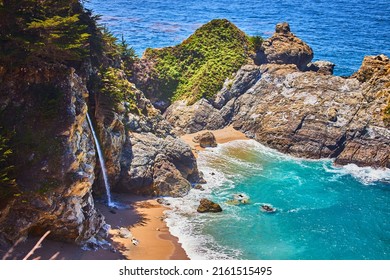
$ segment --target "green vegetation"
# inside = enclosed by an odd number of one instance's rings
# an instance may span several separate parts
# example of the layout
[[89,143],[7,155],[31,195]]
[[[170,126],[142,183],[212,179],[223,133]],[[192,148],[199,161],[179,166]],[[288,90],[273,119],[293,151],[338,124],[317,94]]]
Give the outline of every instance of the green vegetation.
[[78,0],[67,0],[63,1],[47,0],[22,0],[18,1],[8,0],[0,1],[0,61],[9,66],[13,66],[19,63],[55,62],[74,61],[79,61],[88,54],[89,37],[90,36],[86,14]]
[[252,53],[261,45],[262,39],[259,37],[248,37],[234,25],[227,20],[223,19],[216,19],[206,24],[200,28],[190,37],[178,46],[160,49],[146,49],[145,56],[155,62],[155,66],[156,76],[159,81],[159,91],[162,92],[162,97],[173,101],[181,99],[185,100],[190,104],[195,102],[201,98],[211,98],[221,89],[225,79],[229,77],[247,62]]
[[12,175],[13,169],[14,171],[14,166],[10,162],[10,157],[12,154],[12,150],[9,146],[9,137],[5,133],[1,127],[0,140],[0,200],[4,200],[16,192],[16,182]]
[[79,24],[79,14],[74,14],[76,15],[62,17],[58,16],[51,17],[43,20],[35,20],[28,24],[27,30],[38,35],[30,45],[30,50],[35,56],[43,58],[49,58],[61,61],[68,60],[78,60],[85,56],[89,53],[87,48],[89,35],[91,34],[85,33],[87,26]]
[[135,89],[133,85],[126,78],[121,70],[115,68],[109,67],[101,72],[101,80],[102,84],[100,90],[103,95],[110,98],[112,102],[111,106],[115,106],[116,110],[120,111],[119,105],[124,102],[129,105],[124,107],[130,112],[140,115],[141,113],[137,105],[136,100]]
[[262,44],[264,40],[263,39],[261,36],[256,35],[254,36],[249,36],[248,39],[251,44],[251,48],[256,52],[258,52],[262,50]]

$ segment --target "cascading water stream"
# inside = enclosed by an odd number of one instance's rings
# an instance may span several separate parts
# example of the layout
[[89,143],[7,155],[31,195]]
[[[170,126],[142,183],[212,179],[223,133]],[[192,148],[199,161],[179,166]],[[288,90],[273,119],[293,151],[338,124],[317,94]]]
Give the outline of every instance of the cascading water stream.
[[92,122],[90,118],[88,112],[87,114],[87,118],[89,125],[91,129],[95,144],[96,148],[97,148],[98,156],[101,168],[103,175],[104,182],[107,196],[107,203],[109,207],[113,207],[114,205],[111,198],[110,186],[108,181],[106,167],[105,168],[105,163],[101,148],[100,147],[99,142],[93,127]]

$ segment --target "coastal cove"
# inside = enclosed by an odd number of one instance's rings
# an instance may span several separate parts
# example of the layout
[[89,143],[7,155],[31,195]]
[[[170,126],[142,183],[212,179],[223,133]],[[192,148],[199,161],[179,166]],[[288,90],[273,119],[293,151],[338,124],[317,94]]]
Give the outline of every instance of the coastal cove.
[[27,0],[23,1],[0,1],[0,257],[4,260],[38,259],[81,260],[390,260],[390,47],[390,6],[383,0],[374,2],[341,0],[336,3],[324,1],[220,1],[138,1]]
[[[388,207],[390,200],[389,195],[390,169],[360,168],[354,165],[337,166],[330,160],[308,160],[291,157],[268,148],[252,140],[236,140],[199,152],[198,163],[207,181],[203,191],[193,189],[185,198],[172,198],[168,200],[174,209],[167,212],[167,223],[172,233],[177,236],[191,259],[289,259],[296,260],[305,259],[388,259],[390,254],[388,240],[390,228],[387,222],[390,214]],[[200,199],[205,196],[220,204],[223,209],[221,213],[200,214],[195,211]],[[233,205],[228,202],[238,193],[249,197],[249,204]],[[261,205],[271,205],[276,209],[275,213],[264,213],[261,209]]]

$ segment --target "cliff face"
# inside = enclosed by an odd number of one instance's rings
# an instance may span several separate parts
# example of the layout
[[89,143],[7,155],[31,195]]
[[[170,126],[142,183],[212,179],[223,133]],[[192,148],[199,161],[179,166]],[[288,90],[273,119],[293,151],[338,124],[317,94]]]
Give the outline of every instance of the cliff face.
[[95,144],[85,115],[89,112],[103,148],[112,190],[147,194],[179,196],[185,194],[199,177],[196,161],[189,147],[173,135],[171,127],[137,88],[127,80],[125,65],[131,64],[133,58],[126,44],[116,44],[113,36],[98,27],[90,13],[84,10],[78,0],[60,1],[53,6],[45,0],[38,3],[26,1],[16,5],[12,2],[1,2],[0,14],[8,19],[0,21],[2,43],[0,48],[7,51],[0,54],[0,175],[0,248],[30,234],[39,235],[50,229],[49,238],[82,244],[90,240],[104,227],[104,217],[96,210],[94,198],[105,197],[100,165],[96,163]]
[[[118,100],[111,94],[105,95],[101,92],[96,95],[96,105],[95,114],[100,136],[102,140],[110,182],[114,191],[144,194],[180,196],[187,193],[191,187],[191,183],[200,180],[195,159],[189,146],[175,136],[169,123],[164,120],[159,111],[155,109],[149,100],[144,97],[143,93],[127,80],[123,72],[117,71],[115,86],[122,83],[121,93],[127,95]],[[169,183],[165,182],[163,178],[169,178]],[[112,87],[110,91],[116,91]]]
[[82,242],[87,240],[97,233],[104,223],[104,218],[95,210],[92,195],[92,185],[94,181],[95,153],[94,145],[86,119],[87,105],[85,101],[88,92],[82,81],[72,70],[62,66],[50,66],[37,69],[33,67],[21,69],[4,74],[1,78],[1,119],[2,129],[14,131],[13,144],[16,181],[19,189],[8,199],[3,197],[3,202],[8,201],[0,210],[0,240],[13,242],[29,232],[40,234],[51,229],[51,237],[74,242]]
[[[329,71],[307,71],[311,67],[303,67],[301,55],[287,51],[276,62],[271,59],[269,64],[243,66],[236,74],[234,78],[226,80],[222,90],[211,100],[202,99],[190,107],[182,102],[173,103],[165,113],[166,118],[176,129],[178,133],[191,133],[204,129],[218,129],[230,124],[256,140],[280,151],[300,157],[317,158],[329,157],[336,158],[336,162],[342,164],[355,163],[361,166],[390,167],[390,135],[386,111],[389,95],[389,60],[386,56],[366,57],[360,70],[349,79],[328,75]],[[290,50],[299,49],[300,41],[295,40],[282,40],[283,44],[280,49],[274,44],[272,53],[280,53],[286,48]],[[292,36],[289,32],[285,35],[278,26],[276,34],[270,38],[288,37]],[[267,44],[261,53],[270,54]],[[291,48],[285,45],[288,41],[292,44]],[[325,67],[330,67],[331,63],[324,63]],[[311,59],[305,59],[305,63],[309,63]]]

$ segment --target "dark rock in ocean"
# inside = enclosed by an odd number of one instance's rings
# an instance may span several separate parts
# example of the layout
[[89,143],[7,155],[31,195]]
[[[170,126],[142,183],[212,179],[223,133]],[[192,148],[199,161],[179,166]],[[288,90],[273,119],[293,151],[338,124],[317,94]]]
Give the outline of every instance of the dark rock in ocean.
[[259,64],[269,63],[282,64],[294,64],[301,70],[305,70],[308,64],[313,58],[313,52],[311,48],[307,44],[290,32],[290,28],[288,23],[277,23],[275,32],[272,37],[266,40],[262,44],[262,50],[257,53],[255,61]]
[[216,139],[213,133],[208,131],[196,135],[193,139],[193,142],[198,143],[199,143],[202,148],[211,147],[216,147],[217,145]]
[[217,212],[221,212],[222,210],[222,209],[219,204],[213,202],[207,199],[203,198],[202,200],[201,198],[200,204],[197,209],[197,212],[202,213],[211,212],[215,213]]
[[194,190],[195,189],[203,191],[204,189],[202,185],[198,184],[194,186]]

